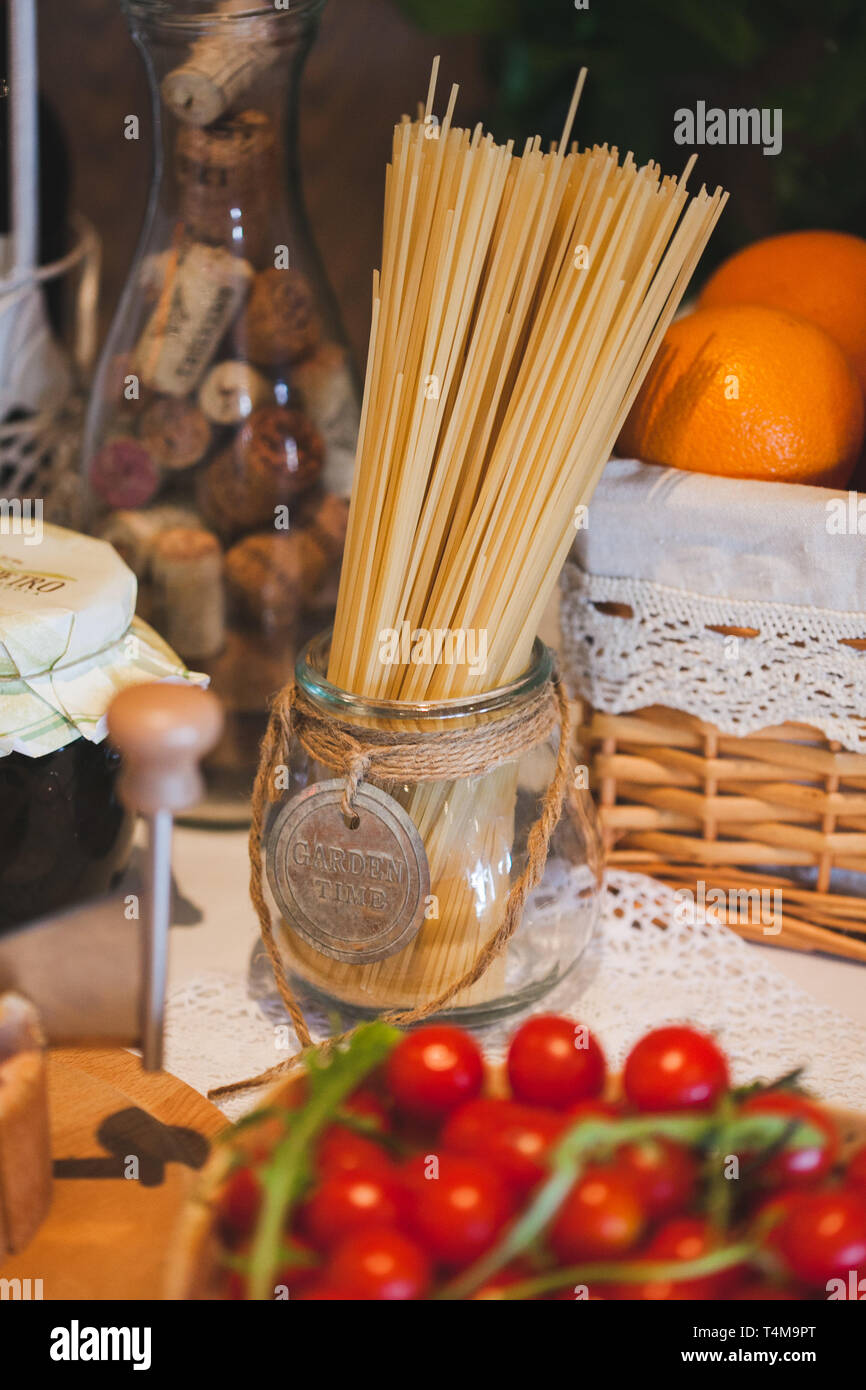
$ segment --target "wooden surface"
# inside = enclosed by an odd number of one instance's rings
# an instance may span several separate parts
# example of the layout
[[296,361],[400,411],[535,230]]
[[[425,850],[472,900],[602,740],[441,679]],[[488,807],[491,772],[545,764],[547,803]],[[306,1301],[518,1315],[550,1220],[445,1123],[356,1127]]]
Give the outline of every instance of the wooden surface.
[[[45,1223],[26,1250],[0,1264],[0,1278],[42,1279],[44,1299],[157,1299],[164,1296],[168,1253],[192,1171],[206,1160],[212,1137],[226,1124],[223,1116],[210,1102],[171,1075],[142,1073],[138,1058],[124,1050],[56,1050],[49,1055],[49,1088],[55,1176],[52,1207]],[[130,1159],[138,1160],[138,1179],[123,1175],[134,1167]]]

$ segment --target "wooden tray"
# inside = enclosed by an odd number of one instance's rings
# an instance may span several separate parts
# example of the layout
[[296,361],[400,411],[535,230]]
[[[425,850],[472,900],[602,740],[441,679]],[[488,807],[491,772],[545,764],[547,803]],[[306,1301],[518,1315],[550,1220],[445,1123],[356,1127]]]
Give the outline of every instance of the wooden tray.
[[[34,1280],[40,1280],[43,1299],[145,1300],[165,1298],[169,1253],[176,1224],[189,1188],[189,1173],[207,1163],[212,1137],[226,1125],[225,1117],[206,1099],[169,1073],[144,1073],[136,1056],[120,1049],[58,1050],[47,1055],[54,1176],[53,1202],[48,1217],[26,1249],[0,1264],[0,1279],[30,1279],[30,1297],[39,1296]],[[138,1179],[123,1176],[135,1166],[129,1159],[138,1159]]]

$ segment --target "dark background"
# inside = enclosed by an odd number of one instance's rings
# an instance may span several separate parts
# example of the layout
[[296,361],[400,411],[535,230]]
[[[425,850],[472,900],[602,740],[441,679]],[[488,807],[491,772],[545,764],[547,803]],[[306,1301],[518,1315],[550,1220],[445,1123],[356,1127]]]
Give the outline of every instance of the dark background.
[[[866,233],[866,0],[589,0],[589,10],[575,10],[574,0],[329,0],[303,80],[301,154],[309,214],[357,356],[365,358],[372,267],[379,263],[383,178],[394,121],[424,96],[432,56],[441,52],[440,96],[453,79],[461,84],[458,114],[463,125],[482,118],[498,137],[558,134],[576,71],[583,62],[591,69],[576,128],[581,144],[605,139],[676,172],[688,152],[673,142],[674,111],[702,100],[719,106],[783,107],[783,153],[772,158],[751,147],[705,147],[699,151],[698,180],[726,185],[732,195],[708,256],[713,260],[753,238],[786,228],[820,226]],[[73,202],[95,223],[104,240],[103,326],[107,322],[131,260],[142,219],[150,176],[149,102],[143,69],[116,0],[39,0],[42,87],[60,120],[69,151]],[[123,117],[132,112],[141,116],[143,138],[136,144],[123,139]]]

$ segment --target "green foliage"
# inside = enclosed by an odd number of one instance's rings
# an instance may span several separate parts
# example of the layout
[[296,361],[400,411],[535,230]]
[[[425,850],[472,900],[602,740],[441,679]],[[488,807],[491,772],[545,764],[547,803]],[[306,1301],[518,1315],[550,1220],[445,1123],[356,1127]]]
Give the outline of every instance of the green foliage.
[[499,138],[540,133],[546,141],[557,136],[578,67],[585,63],[590,72],[576,127],[581,144],[607,140],[676,171],[689,151],[673,141],[674,112],[702,101],[720,107],[782,108],[783,148],[778,156],[764,156],[757,147],[731,146],[699,147],[698,176],[712,186],[721,182],[733,195],[712,243],[713,259],[749,240],[784,229],[819,226],[863,233],[866,228],[866,183],[861,176],[866,152],[866,6],[862,0],[655,0],[589,0],[589,9],[577,10],[571,0],[393,0],[411,20],[431,32],[480,35],[497,99],[489,121]]

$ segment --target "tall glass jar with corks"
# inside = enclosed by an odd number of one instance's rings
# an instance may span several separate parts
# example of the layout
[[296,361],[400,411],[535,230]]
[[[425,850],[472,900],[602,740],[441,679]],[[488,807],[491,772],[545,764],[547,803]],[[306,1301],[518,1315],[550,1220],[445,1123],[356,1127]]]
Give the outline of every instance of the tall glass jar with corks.
[[[245,817],[269,700],[289,679],[298,649],[328,622],[336,599],[359,417],[359,389],[335,305],[309,232],[301,194],[296,144],[300,71],[315,35],[324,0],[122,0],[134,38],[143,55],[153,88],[155,175],[144,233],[97,370],[85,433],[83,465],[88,526],[115,546],[139,578],[139,610],[191,666],[209,673],[227,714],[225,738],[208,763],[208,802],[196,812],[205,820],[240,822]],[[126,117],[134,138],[137,116]]]

